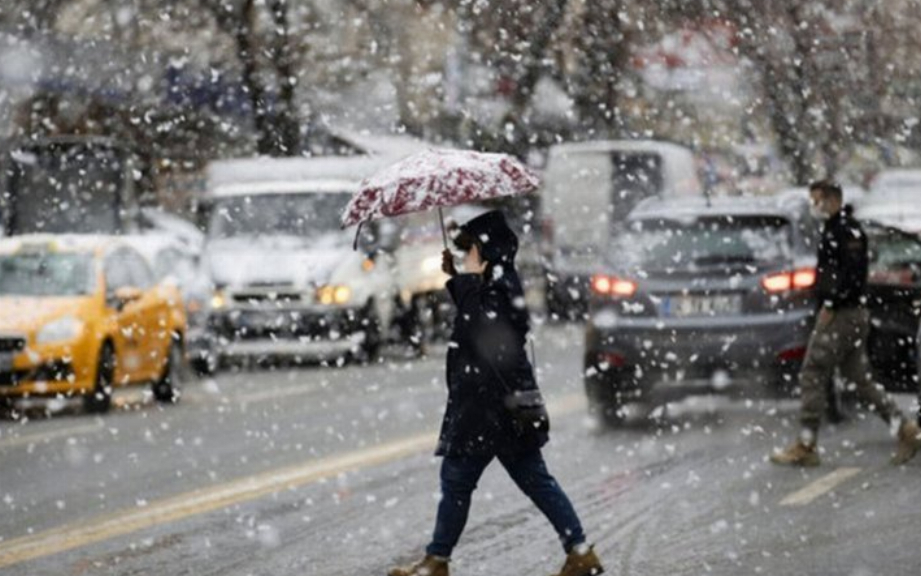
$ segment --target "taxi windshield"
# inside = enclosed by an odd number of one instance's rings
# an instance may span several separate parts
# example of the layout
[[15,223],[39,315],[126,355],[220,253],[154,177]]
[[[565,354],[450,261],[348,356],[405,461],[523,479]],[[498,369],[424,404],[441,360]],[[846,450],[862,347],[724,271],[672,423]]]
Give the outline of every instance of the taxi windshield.
[[0,255],[0,296],[77,296],[89,294],[93,290],[92,255],[83,254],[38,252],[40,253],[21,253]]

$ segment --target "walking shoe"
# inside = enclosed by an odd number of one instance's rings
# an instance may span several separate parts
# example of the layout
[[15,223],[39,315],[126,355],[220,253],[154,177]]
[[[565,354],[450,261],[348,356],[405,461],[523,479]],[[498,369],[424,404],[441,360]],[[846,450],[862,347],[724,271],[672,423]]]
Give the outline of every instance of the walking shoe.
[[783,451],[771,453],[770,460],[773,464],[783,465],[809,467],[814,467],[820,465],[820,459],[815,444],[805,444],[802,440],[798,440]]
[[914,457],[921,447],[921,429],[915,422],[909,421],[905,421],[900,427],[898,434],[898,445],[896,453],[891,461],[893,465],[901,465],[906,463]]
[[553,576],[594,576],[602,574],[604,571],[600,561],[594,552],[593,547],[586,547],[580,551],[578,547],[567,555],[564,565],[558,574]]
[[391,569],[388,573],[388,576],[449,576],[448,559],[430,555],[426,555],[425,558],[409,567],[399,567]]

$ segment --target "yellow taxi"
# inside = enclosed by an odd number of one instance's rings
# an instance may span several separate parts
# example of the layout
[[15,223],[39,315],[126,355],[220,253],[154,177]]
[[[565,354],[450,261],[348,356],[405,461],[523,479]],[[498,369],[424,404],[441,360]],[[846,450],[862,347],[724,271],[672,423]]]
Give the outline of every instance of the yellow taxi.
[[155,399],[165,402],[177,401],[184,357],[183,344],[187,326],[181,293],[173,286],[155,283],[146,259],[117,237],[30,235],[0,239],[0,402],[11,404],[15,398],[82,395],[86,410],[102,413],[110,408],[112,387],[150,382]]

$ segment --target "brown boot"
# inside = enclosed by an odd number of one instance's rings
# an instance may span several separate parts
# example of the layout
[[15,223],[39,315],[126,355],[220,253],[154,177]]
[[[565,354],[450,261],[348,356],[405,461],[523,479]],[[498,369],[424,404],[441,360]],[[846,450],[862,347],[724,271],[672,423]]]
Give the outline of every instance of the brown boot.
[[914,457],[921,447],[921,429],[914,421],[905,421],[901,426],[898,433],[898,445],[896,453],[890,462],[894,465],[901,465],[906,463]]
[[424,559],[408,567],[399,567],[391,569],[388,573],[388,576],[449,576],[448,559],[427,555]]
[[809,467],[814,467],[820,465],[820,460],[818,452],[814,444],[806,444],[802,440],[798,440],[787,448],[782,451],[771,454],[770,461],[775,464],[782,465]]
[[602,574],[604,571],[600,561],[594,552],[593,547],[589,547],[584,550],[574,550],[568,554],[565,562],[560,572],[554,576],[593,576]]

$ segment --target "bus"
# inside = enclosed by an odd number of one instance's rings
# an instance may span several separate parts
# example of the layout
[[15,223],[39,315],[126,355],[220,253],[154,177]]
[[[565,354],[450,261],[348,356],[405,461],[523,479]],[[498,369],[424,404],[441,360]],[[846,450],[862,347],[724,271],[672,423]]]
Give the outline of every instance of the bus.
[[2,149],[0,161],[0,232],[7,236],[34,233],[119,234],[136,232],[138,228],[137,156],[129,148],[110,138],[94,136],[54,136],[11,143]]

